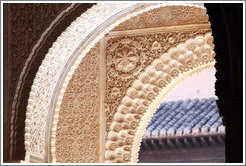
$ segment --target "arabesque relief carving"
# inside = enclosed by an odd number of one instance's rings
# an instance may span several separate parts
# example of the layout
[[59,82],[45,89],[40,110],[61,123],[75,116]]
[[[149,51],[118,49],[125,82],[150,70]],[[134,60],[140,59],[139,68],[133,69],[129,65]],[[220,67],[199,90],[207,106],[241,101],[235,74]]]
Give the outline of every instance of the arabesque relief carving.
[[[137,35],[128,35],[113,37],[108,37],[104,40],[106,40],[106,92],[105,106],[106,118],[106,131],[109,131],[109,127],[112,121],[114,114],[122,99],[126,95],[126,91],[132,83],[146,67],[150,65],[154,59],[158,58],[164,53],[168,51],[171,47],[175,47],[179,43],[184,42],[189,39],[195,37],[199,35],[203,35],[212,31],[209,29],[201,29],[199,30],[189,30],[179,31],[165,32],[153,33]],[[194,56],[189,54],[187,57],[179,57],[185,59],[185,64],[182,68],[188,67],[188,68],[192,67],[192,61],[188,61]],[[178,53],[174,52],[171,56],[174,60],[178,60]],[[176,70],[173,70],[170,76],[175,76],[178,74]],[[194,49],[192,43],[189,49]],[[170,67],[172,67],[173,63]]]
[[[26,160],[29,161],[32,156],[36,158],[40,161],[47,161],[47,154],[49,153],[47,150],[50,143],[47,135],[50,131],[47,120],[49,118],[48,114],[52,111],[52,103],[54,91],[57,86],[59,79],[63,73],[63,69],[65,69],[67,64],[69,60],[74,54],[74,52],[81,42],[85,40],[88,35],[101,24],[105,22],[107,19],[111,18],[114,14],[119,12],[134,4],[129,3],[121,4],[115,4],[99,3],[88,10],[75,20],[57,39],[49,50],[41,64],[34,80],[33,83],[28,101],[27,112],[26,110],[25,133],[25,138]],[[57,124],[58,119],[54,118],[54,124]],[[55,111],[55,115],[53,116],[58,116],[59,113]],[[90,49],[86,49],[86,53],[88,53]],[[96,42],[90,44],[90,46],[94,45]]]
[[99,145],[100,139],[100,127],[99,90],[99,44],[96,44],[84,58],[82,62],[76,70],[68,86],[65,94],[63,100],[60,111],[58,124],[56,131],[56,140],[55,144],[56,148],[56,162],[61,163],[84,163],[99,162],[99,157],[100,149]]
[[120,49],[116,50],[116,53],[113,59],[114,59],[114,62],[113,62],[117,70],[126,73],[132,70],[136,67],[138,60],[138,56],[136,54],[136,49],[133,47],[124,46]]
[[206,14],[206,9],[204,8],[200,8],[192,6],[164,6],[166,7],[161,7],[139,15],[132,18],[122,23],[113,30],[116,31],[129,30],[138,29],[149,28],[160,27],[169,26],[180,25],[197,24],[201,24],[208,23],[208,17]]
[[[131,162],[132,158],[132,153],[138,153],[133,150],[133,142],[136,136],[139,124],[148,107],[156,97],[161,90],[167,86],[170,82],[181,74],[189,71],[196,70],[196,67],[211,63],[212,67],[214,64],[214,58],[215,54],[213,50],[214,47],[212,42],[213,38],[209,32],[205,35],[199,35],[191,39],[189,39],[184,42],[180,43],[175,47],[173,47],[156,59],[139,75],[135,81],[131,82],[131,86],[126,90],[126,94],[120,102],[120,105],[116,105],[116,112],[113,116],[112,123],[110,126],[108,135],[107,135],[105,159],[106,162]],[[139,143],[142,140],[138,140]]]

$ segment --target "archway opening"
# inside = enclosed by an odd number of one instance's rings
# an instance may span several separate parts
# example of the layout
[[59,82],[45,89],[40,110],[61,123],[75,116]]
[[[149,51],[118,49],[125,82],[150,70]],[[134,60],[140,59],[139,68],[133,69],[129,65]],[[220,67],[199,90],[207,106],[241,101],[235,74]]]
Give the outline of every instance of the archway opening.
[[222,123],[222,120],[219,114],[218,107],[216,103],[217,98],[214,91],[215,77],[215,73],[214,69],[207,69],[195,74],[181,83],[169,94],[165,98],[155,112],[148,124],[144,133],[139,154],[139,162],[151,163],[180,163],[201,162],[205,163],[214,162],[218,162],[222,163],[225,162],[225,128]]

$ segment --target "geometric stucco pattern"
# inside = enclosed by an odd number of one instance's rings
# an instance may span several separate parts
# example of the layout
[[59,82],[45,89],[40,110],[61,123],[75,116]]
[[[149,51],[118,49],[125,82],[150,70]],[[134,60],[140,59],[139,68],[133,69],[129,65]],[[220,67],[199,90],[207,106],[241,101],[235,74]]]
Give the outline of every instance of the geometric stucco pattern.
[[61,163],[84,163],[99,162],[99,158],[100,148],[99,149],[100,138],[99,95],[99,44],[96,44],[84,58],[81,64],[79,65],[70,81],[63,99],[59,115],[59,120],[57,125],[56,138],[55,147],[56,145],[56,162]]
[[158,96],[159,92],[163,89],[177,77],[180,75],[189,71],[196,70],[196,68],[206,64],[212,63],[211,68],[214,64],[214,58],[215,54],[213,50],[213,38],[210,33],[198,36],[193,39],[186,40],[184,43],[180,43],[156,59],[145,69],[131,85],[126,92],[126,96],[122,99],[121,104],[117,107],[117,111],[114,115],[112,124],[110,126],[110,130],[107,137],[105,159],[106,162],[129,162],[136,161],[137,148],[132,146],[134,141],[140,142],[139,138],[136,134],[143,115],[148,113],[145,112],[154,99]]
[[176,46],[177,44],[185,41],[198,35],[204,35],[212,30],[208,29],[196,29],[194,30],[174,30],[170,32],[161,32],[155,33],[155,30],[151,33],[135,34],[129,35],[125,35],[114,37],[106,37],[106,71],[107,69],[106,78],[106,97],[105,102],[106,124],[106,131],[109,132],[109,127],[112,121],[114,114],[122,99],[126,95],[126,91],[132,83],[147,66],[151,64],[153,60],[158,58],[169,49]]

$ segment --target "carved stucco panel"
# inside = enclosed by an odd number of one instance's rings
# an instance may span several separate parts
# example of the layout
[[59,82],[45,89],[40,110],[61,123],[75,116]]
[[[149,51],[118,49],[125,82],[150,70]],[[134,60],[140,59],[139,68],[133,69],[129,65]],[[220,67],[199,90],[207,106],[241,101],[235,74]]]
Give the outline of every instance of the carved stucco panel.
[[193,6],[164,6],[166,7],[161,7],[139,15],[132,18],[122,23],[113,30],[114,31],[130,30],[137,29],[152,28],[156,27],[173,26],[178,25],[199,24],[203,24],[208,22],[208,15],[206,15],[206,9],[204,8],[200,8]]
[[[46,160],[48,152],[45,150],[49,143],[46,138],[47,138],[47,132],[49,132],[47,128],[48,115],[50,110],[52,106],[52,96],[57,85],[60,77],[66,67],[68,61],[71,57],[78,46],[89,34],[101,24],[111,17],[116,13],[132,5],[134,5],[129,3],[123,5],[117,4],[99,4],[95,5],[90,9],[84,13],[73,22],[61,35],[53,45],[50,49],[48,53],[40,66],[33,83],[28,102],[26,117],[25,137],[26,159],[29,161],[30,156],[34,156],[39,158],[42,160]],[[90,47],[86,49],[89,52]],[[93,46],[96,43],[92,43]]]
[[[213,39],[210,34],[204,35],[202,34],[210,31],[206,30],[194,39],[190,38],[186,40],[184,45],[182,42],[177,44],[177,48],[173,47],[165,53],[154,60],[138,75],[136,80],[133,80],[132,88],[126,88],[126,94],[117,110],[113,120],[109,134],[107,138],[106,149],[106,162],[130,162],[132,159],[131,155],[132,146],[137,128],[143,115],[146,114],[146,110],[152,99],[156,97],[159,91],[179,75],[188,71],[192,71],[196,67],[213,61],[214,54],[212,41]],[[64,95],[59,115],[59,119],[56,131],[56,162],[69,162],[74,163],[95,162],[99,162],[100,155],[104,155],[100,150],[100,124],[99,96],[100,92],[99,87],[99,45],[97,44],[84,58],[71,79]],[[126,62],[130,56],[130,61],[138,59],[132,50],[124,48],[119,50],[121,59],[124,54]],[[119,91],[113,90],[111,92],[116,98]],[[124,60],[113,62],[118,64]],[[167,76],[164,80],[162,76]],[[113,155],[118,155],[115,159]],[[119,135],[114,134],[118,131]]]
[[[205,68],[213,67],[215,62],[214,59],[215,54],[213,50],[213,38],[209,32],[205,35],[199,35],[191,39],[189,39],[184,42],[180,43],[175,47],[173,47],[156,59],[131,83],[130,87],[126,89],[126,94],[117,107],[111,123],[107,137],[105,159],[106,162],[136,162],[142,134],[143,134],[144,127],[143,122],[147,124],[147,122],[151,116],[150,111],[146,112],[156,98],[160,99],[161,91],[170,90],[179,82],[175,82],[176,78],[180,80],[184,79],[189,75],[193,72],[197,72]],[[155,101],[156,108],[159,103]]]
[[[200,29],[196,30],[185,30],[165,32],[154,33],[144,34],[137,34],[127,35],[112,37],[107,37],[105,42],[106,42],[106,95],[105,102],[106,124],[106,131],[109,132],[109,127],[112,121],[114,115],[122,99],[126,94],[127,89],[130,87],[133,82],[139,75],[148,66],[156,59],[160,57],[163,53],[167,52],[170,48],[174,47],[178,44],[185,41],[198,35],[203,35],[212,30],[209,29]],[[173,59],[178,59],[176,53],[174,53],[171,55]],[[189,66],[188,60],[186,60],[188,64]],[[174,75],[176,74],[172,73]]]
[[56,138],[56,162],[69,163],[82,163],[99,162],[100,144],[99,146],[100,138],[100,128],[99,89],[99,44],[96,44],[91,50],[84,58],[80,65],[79,65],[70,81],[65,93],[63,99],[59,115],[59,120],[57,125]]

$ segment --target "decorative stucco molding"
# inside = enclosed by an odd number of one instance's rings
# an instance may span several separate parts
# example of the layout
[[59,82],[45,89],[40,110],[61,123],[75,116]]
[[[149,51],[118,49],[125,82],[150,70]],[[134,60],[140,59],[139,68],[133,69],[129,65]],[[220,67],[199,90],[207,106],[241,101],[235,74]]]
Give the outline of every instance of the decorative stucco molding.
[[174,87],[185,79],[189,77],[193,74],[197,72],[204,70],[202,69],[213,68],[215,64],[215,61],[211,61],[213,62],[208,62],[207,64],[201,65],[187,72],[180,74],[179,77],[175,78],[171,83],[167,85],[167,87],[162,89],[158,94],[154,100],[148,107],[146,111],[147,113],[142,117],[141,121],[138,125],[134,139],[133,144],[131,151],[131,158],[130,162],[132,162],[134,163],[138,161],[138,153],[140,149],[140,145],[142,138],[143,135],[148,123],[153,115],[156,109],[165,97]]
[[[168,50],[189,39],[194,38],[199,35],[204,35],[207,33],[211,32],[209,23],[202,26],[200,25],[188,26],[190,27],[182,26],[176,26],[172,28],[165,29],[165,28],[139,30],[137,31],[124,31],[120,34],[111,31],[105,39],[106,46],[105,44],[106,64],[106,83],[105,106],[106,128],[107,133],[109,131],[109,127],[112,122],[115,113],[121,101],[126,94],[127,90],[142,72],[156,59],[160,58],[160,56],[168,51]],[[125,32],[125,35],[122,33]]]
[[[61,35],[53,45],[50,49],[38,71],[33,84],[28,101],[27,111],[26,116],[25,138],[26,156],[26,160],[29,161],[31,155],[44,160],[47,160],[47,150],[48,144],[47,140],[49,140],[48,135],[49,129],[47,128],[48,122],[48,115],[51,108],[52,98],[57,82],[58,84],[59,79],[62,74],[63,69],[67,67],[66,64],[76,49],[87,36],[95,29],[101,24],[111,17],[116,13],[122,10],[127,8],[133,4],[123,4],[99,4],[95,5],[90,9],[75,20]],[[84,51],[86,54],[95,43],[94,43]],[[54,116],[53,120],[57,121],[58,116]],[[61,102],[61,98],[58,98],[58,102]],[[75,69],[76,67],[71,68]]]
[[65,79],[64,77],[64,81],[61,86],[61,90],[58,92],[61,93],[57,95],[58,100],[56,103],[54,117],[53,125],[52,129],[51,140],[51,147],[52,159],[55,158],[55,146],[53,146],[56,140],[55,137],[57,121],[58,121],[60,105],[61,105],[63,96],[64,94],[69,81],[78,65],[79,64],[81,63],[82,59],[84,56],[89,50],[91,48],[94,46],[94,42],[97,42],[104,37],[104,35],[108,33],[111,30],[122,22],[123,22],[137,15],[163,6],[167,6],[169,4],[155,4],[157,5],[152,5],[145,8],[132,13],[127,15],[122,18],[118,19],[115,23],[112,24],[107,28],[98,36],[96,37],[94,41],[90,42],[92,43],[84,49],[85,50],[81,49],[81,52],[78,57],[74,62],[72,65],[71,69],[67,72],[67,75]]
[[177,84],[194,73],[209,67],[213,67],[215,63],[214,58],[215,54],[213,50],[213,38],[210,33],[209,33],[204,36],[198,36],[194,39],[190,39],[183,43],[178,44],[177,46],[170,49],[159,58],[153,61],[139,76],[131,85],[133,85],[126,91],[126,96],[122,99],[121,104],[118,106],[117,111],[114,115],[107,138],[106,145],[105,162],[137,162],[138,147],[139,148],[143,132],[154,111],[163,99],[167,93],[171,91]]
[[[114,22],[107,26],[101,31],[93,31],[100,25],[106,22],[118,12],[131,8],[135,9],[133,4],[99,4],[93,7],[72,23],[70,27],[60,36],[49,51],[40,67],[33,84],[28,103],[27,112],[25,142],[27,152],[26,155],[26,160],[29,161],[29,156],[35,156],[39,158],[47,160],[48,153],[51,152],[53,161],[55,163],[56,155],[55,145],[56,141],[56,130],[61,106],[64,94],[71,78],[84,57],[94,46],[100,40],[111,30],[121,23],[137,15],[157,8],[174,4],[169,3],[165,4],[157,4],[151,5],[133,12],[121,18],[119,16]],[[195,43],[199,47],[195,50],[193,50],[193,45],[189,51],[197,53],[198,57],[191,62],[186,62],[185,59],[189,59],[190,55],[183,54],[173,65],[176,56],[172,59],[166,59],[163,61],[167,64],[166,68],[172,68],[172,72],[165,68],[166,75],[176,76],[180,73],[184,72],[193,67],[192,65],[196,66],[198,62],[203,61],[204,63],[211,60],[212,53],[211,50],[205,56],[204,52],[208,51],[206,47],[205,48],[199,45],[199,40]],[[142,98],[153,98],[154,96],[160,88],[158,88],[147,85],[141,93]],[[112,162],[117,161],[129,161],[131,153],[127,153],[124,157],[121,153],[121,149],[117,154],[117,158],[112,160],[107,154],[111,152],[106,153],[106,160]],[[126,94],[133,98],[135,93],[134,89],[130,89]],[[118,60],[118,69],[122,71],[126,71],[123,65]],[[158,79],[160,87],[166,84]],[[130,127],[137,128],[135,120]],[[149,68],[145,71],[152,76],[153,75]],[[144,90],[150,90],[148,95],[144,94]],[[128,139],[127,143],[132,146],[132,141]],[[95,34],[93,38],[89,38],[91,33]],[[133,68],[137,65],[133,63],[131,68]],[[179,52],[182,53],[182,44]],[[51,135],[49,134],[51,126],[52,128]],[[142,107],[141,109],[139,113],[143,113]],[[196,6],[194,5],[190,5],[184,4],[187,6]],[[203,8],[200,5],[195,7]],[[132,116],[128,118],[132,121]],[[125,149],[129,150],[128,145]],[[49,149],[49,144],[51,145],[51,149]],[[201,38],[201,43],[204,42]],[[202,50],[201,47],[206,50]],[[132,132],[127,134],[133,134]],[[108,142],[106,146],[108,148]]]

